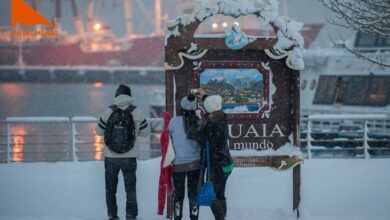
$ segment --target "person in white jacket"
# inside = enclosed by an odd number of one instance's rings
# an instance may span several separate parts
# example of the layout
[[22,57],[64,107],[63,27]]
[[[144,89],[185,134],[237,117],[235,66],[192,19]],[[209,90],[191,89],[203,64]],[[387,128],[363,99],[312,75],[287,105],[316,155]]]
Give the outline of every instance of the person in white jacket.
[[133,105],[130,87],[122,84],[116,89],[114,104],[106,109],[103,113],[96,127],[96,134],[103,136],[105,133],[110,117],[116,108],[123,110],[131,109],[131,115],[134,123],[135,141],[134,139],[135,144],[128,152],[118,153],[113,152],[110,148],[105,145],[103,150],[105,170],[105,177],[106,199],[107,211],[109,220],[118,220],[116,197],[119,171],[122,171],[124,179],[126,194],[126,220],[136,219],[138,212],[138,208],[136,194],[136,178],[137,158],[139,157],[140,151],[139,145],[137,142],[137,136],[148,136],[148,123],[142,111]]

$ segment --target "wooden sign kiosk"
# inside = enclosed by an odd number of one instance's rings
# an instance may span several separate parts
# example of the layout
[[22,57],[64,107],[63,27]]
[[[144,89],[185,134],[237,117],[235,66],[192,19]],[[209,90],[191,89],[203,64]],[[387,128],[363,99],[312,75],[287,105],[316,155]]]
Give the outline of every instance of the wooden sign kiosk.
[[[303,68],[300,52],[303,46],[303,37],[299,34],[296,21],[283,19],[276,15],[278,10],[271,6],[258,8],[252,4],[237,6],[234,1],[219,1],[212,7],[199,0],[192,15],[183,15],[168,25],[169,34],[166,39],[165,54],[166,90],[166,108],[173,116],[179,111],[181,98],[188,94],[188,89],[201,87],[209,94],[220,94],[223,99],[223,109],[228,116],[229,128],[229,147],[237,167],[270,167],[276,170],[286,170],[293,167],[293,209],[299,215],[298,207],[300,200],[300,165],[302,161],[299,156],[299,114],[300,110],[299,97],[299,69]],[[231,16],[235,18],[252,14],[263,20],[267,21],[274,28],[277,38],[264,39],[256,36],[249,36],[239,30],[238,26],[233,26],[231,33],[224,35],[194,35],[202,21],[217,14]]]

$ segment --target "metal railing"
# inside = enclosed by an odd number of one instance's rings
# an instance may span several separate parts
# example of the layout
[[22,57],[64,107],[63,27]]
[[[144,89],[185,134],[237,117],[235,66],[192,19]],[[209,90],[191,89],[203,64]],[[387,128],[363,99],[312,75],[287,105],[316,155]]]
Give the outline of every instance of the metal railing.
[[301,150],[309,159],[314,158],[367,158],[390,157],[390,117],[382,114],[374,115],[366,115],[362,114],[346,115],[326,114],[328,115],[312,115],[307,118],[301,120]]
[[[59,161],[68,160],[67,155],[69,154],[68,139],[69,135],[68,128],[69,119],[65,117],[10,117],[6,119],[6,131],[7,153],[7,162],[21,162],[44,161]],[[41,126],[37,126],[38,123]]]
[[[103,146],[103,138],[95,133],[95,126],[99,119],[92,117],[74,117],[70,119],[66,117],[10,117],[6,119],[2,130],[0,128],[0,162],[26,162],[47,161],[51,162],[62,161],[79,161],[102,160]],[[138,137],[137,142],[140,146],[140,159],[147,159],[160,156],[159,137],[162,127],[163,120],[160,118],[147,118],[151,131],[149,137]]]
[[[103,148],[103,138],[95,134],[95,126],[99,119],[92,117],[74,117],[70,119],[66,117],[12,117],[6,119],[5,123],[0,124],[0,162],[68,161],[79,161],[102,160]],[[308,158],[373,158],[390,157],[390,117],[386,115],[341,115],[328,114],[324,115],[314,115],[301,119],[301,151]],[[150,132],[150,136],[146,138],[137,138],[140,145],[140,159],[147,159],[160,156],[159,136],[162,130],[163,120],[159,118],[148,118]]]

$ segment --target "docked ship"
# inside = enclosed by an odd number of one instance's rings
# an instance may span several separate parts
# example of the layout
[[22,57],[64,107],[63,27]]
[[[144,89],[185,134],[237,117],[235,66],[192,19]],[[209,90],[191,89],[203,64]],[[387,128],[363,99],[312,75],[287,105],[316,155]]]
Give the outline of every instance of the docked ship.
[[[48,40],[37,38],[26,38],[21,41],[13,37],[11,27],[1,27],[0,32],[0,81],[29,82],[84,82],[141,83],[164,83],[163,65],[164,59],[164,31],[163,27],[167,21],[167,14],[162,15],[162,0],[155,0],[154,14],[148,13],[144,2],[131,0],[115,1],[118,7],[123,7],[124,11],[125,36],[119,37],[100,19],[96,18],[94,13],[96,6],[93,0],[87,0],[87,21],[83,22],[76,0],[68,1],[71,5],[74,26],[76,31],[75,35],[69,35],[62,27],[62,1],[56,0],[54,24],[60,36],[54,40]],[[154,21],[154,32],[147,34],[135,33],[132,15],[132,6],[136,3],[143,8],[145,19]],[[305,47],[308,48],[318,34],[324,24],[305,24],[302,33],[305,39]],[[191,12],[193,5],[193,0],[181,0],[176,3],[178,14]],[[224,33],[225,24],[212,23],[210,27],[206,27],[203,33]],[[246,21],[241,24],[243,30],[249,34],[258,34],[260,30],[254,30]],[[31,4],[32,8],[39,12],[36,0],[24,1]],[[36,29],[43,28],[37,25]]]
[[382,65],[357,57],[343,48],[311,49],[305,51],[304,56],[306,67],[301,73],[301,144],[305,152],[309,144],[314,154],[332,157],[345,154],[356,157],[382,157],[390,155],[390,67],[386,67],[390,62],[390,37],[384,37],[357,32],[352,47],[364,57],[382,62]]
[[[301,75],[301,107],[304,115],[310,115],[316,113],[326,113],[341,114],[351,113],[390,114],[390,67],[378,64],[359,58],[342,48],[329,48],[327,49],[310,49],[305,51],[305,62],[306,66]],[[390,61],[390,37],[384,38],[377,35],[371,35],[358,32],[355,38],[354,45],[354,49],[358,51],[364,56],[374,59],[380,57],[383,64],[389,65]]]
[[[55,82],[115,82],[129,83],[131,78],[133,83],[143,83],[147,77],[149,83],[163,83],[164,79],[163,68],[164,52],[161,9],[161,0],[156,0],[156,16],[145,14],[144,16],[155,16],[156,31],[147,35],[136,34],[133,30],[132,17],[132,0],[126,0],[122,2],[115,1],[116,7],[124,7],[124,21],[126,33],[123,37],[118,37],[105,22],[95,17],[93,12],[100,6],[95,5],[96,1],[87,0],[87,21],[83,22],[77,3],[80,2],[73,0],[69,1],[72,10],[74,25],[76,33],[72,35],[68,34],[66,30],[62,29],[62,12],[70,12],[61,8],[62,0],[55,0],[55,13],[54,23],[59,35],[57,39],[45,39],[36,37],[17,39],[12,34],[15,28],[7,27],[1,27],[0,32],[0,81]],[[39,11],[36,0],[26,1],[35,11]],[[35,26],[35,31],[44,27],[40,26]],[[144,4],[138,0],[138,4]]]

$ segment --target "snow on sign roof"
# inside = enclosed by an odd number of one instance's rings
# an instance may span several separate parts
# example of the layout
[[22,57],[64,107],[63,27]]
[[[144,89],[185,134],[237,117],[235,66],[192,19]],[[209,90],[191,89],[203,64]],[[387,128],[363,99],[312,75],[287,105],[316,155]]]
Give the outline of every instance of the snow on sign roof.
[[278,12],[279,3],[275,0],[197,0],[194,5],[194,10],[192,14],[186,14],[181,16],[175,20],[168,23],[168,32],[166,39],[170,38],[172,36],[181,36],[180,27],[186,27],[190,24],[197,21],[202,21],[217,14],[221,14],[234,17],[238,17],[252,14],[271,24],[274,28],[277,36],[277,41],[272,50],[266,50],[267,55],[274,59],[279,59],[288,56],[287,60],[287,64],[291,69],[302,70],[304,67],[304,63],[302,54],[302,50],[304,46],[304,39],[299,32],[303,26],[303,24],[289,18],[281,17]]

